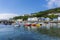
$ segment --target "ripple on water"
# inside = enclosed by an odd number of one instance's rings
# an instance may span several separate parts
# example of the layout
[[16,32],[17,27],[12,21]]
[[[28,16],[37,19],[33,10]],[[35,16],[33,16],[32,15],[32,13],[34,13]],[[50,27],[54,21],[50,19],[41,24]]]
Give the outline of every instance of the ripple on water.
[[[60,40],[60,38],[47,36],[47,35],[40,34],[36,32],[28,30],[27,30],[23,27],[16,28],[12,26],[9,25],[5,26],[7,25],[2,25],[0,26],[1,30],[0,28],[0,40]],[[1,27],[2,27],[3,28],[1,28]]]

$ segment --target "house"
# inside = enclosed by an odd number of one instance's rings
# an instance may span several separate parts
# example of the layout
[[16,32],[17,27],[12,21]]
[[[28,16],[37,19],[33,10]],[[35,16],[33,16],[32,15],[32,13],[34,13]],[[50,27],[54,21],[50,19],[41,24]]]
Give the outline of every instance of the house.
[[60,17],[58,17],[58,21],[60,21]]
[[51,19],[47,17],[46,19],[45,17],[45,21],[50,21]]
[[53,18],[53,21],[58,21],[58,18]]
[[36,17],[31,17],[33,18],[28,18],[27,22],[28,21],[38,21],[38,18]]
[[41,17],[40,16],[39,21],[50,21],[52,19],[48,18]]
[[43,17],[38,18],[39,21],[45,21],[45,18]]
[[15,21],[21,22],[24,20],[22,19],[18,19]]
[[59,16],[60,16],[60,13],[50,13],[47,15],[52,15],[53,14]]

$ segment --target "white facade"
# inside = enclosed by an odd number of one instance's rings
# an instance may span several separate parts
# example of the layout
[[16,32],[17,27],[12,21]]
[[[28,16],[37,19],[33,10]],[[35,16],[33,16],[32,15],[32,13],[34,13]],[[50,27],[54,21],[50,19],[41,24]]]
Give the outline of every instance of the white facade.
[[58,21],[60,21],[60,17],[58,17]]
[[28,18],[28,21],[38,21],[38,18],[36,17],[32,17],[34,18]]
[[58,18],[54,18],[53,21],[58,21]]
[[45,21],[45,18],[44,17],[40,17],[39,19],[38,17],[39,21]]
[[18,23],[19,22],[23,21],[23,19],[17,19]]
[[45,18],[45,21],[50,21],[50,18]]
[[60,13],[50,13],[47,15],[53,15],[51,14],[58,15],[60,16]]

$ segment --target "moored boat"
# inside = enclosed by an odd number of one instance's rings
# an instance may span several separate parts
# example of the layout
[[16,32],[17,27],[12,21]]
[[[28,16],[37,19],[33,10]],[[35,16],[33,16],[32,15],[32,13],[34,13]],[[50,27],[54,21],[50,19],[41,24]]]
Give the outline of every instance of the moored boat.
[[13,25],[16,27],[20,27],[20,25]]
[[36,27],[39,28],[42,26],[40,24],[36,24]]
[[17,22],[13,24],[15,28],[16,27],[20,27],[21,26],[19,22]]
[[31,26],[31,23],[28,22],[23,25],[25,26]]

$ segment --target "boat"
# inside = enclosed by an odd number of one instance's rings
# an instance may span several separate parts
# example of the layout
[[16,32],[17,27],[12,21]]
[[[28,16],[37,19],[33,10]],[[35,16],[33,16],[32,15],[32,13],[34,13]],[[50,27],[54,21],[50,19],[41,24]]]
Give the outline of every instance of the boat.
[[36,24],[31,24],[31,26],[36,26]]
[[31,26],[31,24],[32,23],[28,22],[23,25],[25,26]]
[[36,27],[39,28],[40,28],[41,24],[36,24]]
[[21,26],[20,23],[17,22],[13,24],[15,28],[16,27],[20,27]]
[[20,25],[13,25],[16,27],[20,27]]

